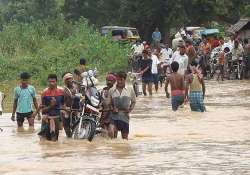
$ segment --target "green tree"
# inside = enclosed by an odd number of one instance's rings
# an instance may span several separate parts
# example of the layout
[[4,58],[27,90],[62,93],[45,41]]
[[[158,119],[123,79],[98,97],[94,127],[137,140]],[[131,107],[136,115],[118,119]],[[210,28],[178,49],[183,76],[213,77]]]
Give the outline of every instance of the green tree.
[[55,0],[2,0],[2,4],[0,10],[1,19],[3,23],[7,23],[14,20],[21,22],[30,22],[34,20],[41,20],[50,18],[54,18],[58,15],[59,11],[57,4]]

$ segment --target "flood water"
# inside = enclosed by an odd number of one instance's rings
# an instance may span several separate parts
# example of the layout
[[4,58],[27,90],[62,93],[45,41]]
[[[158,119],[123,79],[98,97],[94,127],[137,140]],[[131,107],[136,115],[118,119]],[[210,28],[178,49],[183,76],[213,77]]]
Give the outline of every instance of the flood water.
[[131,118],[130,130],[131,130],[129,141],[124,141],[120,139],[114,140],[110,140],[100,137],[96,137],[92,143],[81,140],[80,141],[67,139],[62,132],[58,143],[40,142],[37,133],[39,129],[39,122],[36,123],[36,131],[31,131],[27,130],[17,132],[15,124],[9,120],[10,115],[5,115],[0,118],[0,126],[3,130],[0,134],[0,175],[55,175],[114,174],[126,174],[130,175],[150,174],[155,175],[159,174],[174,175],[204,175],[208,174],[215,175],[250,175],[250,81],[226,81],[222,83],[218,83],[213,80],[207,83],[207,95],[206,102],[207,112],[202,114],[198,113],[190,112],[189,105],[177,112],[171,112],[170,100],[165,98],[164,93],[160,92],[152,97],[142,97],[138,98],[138,102]]

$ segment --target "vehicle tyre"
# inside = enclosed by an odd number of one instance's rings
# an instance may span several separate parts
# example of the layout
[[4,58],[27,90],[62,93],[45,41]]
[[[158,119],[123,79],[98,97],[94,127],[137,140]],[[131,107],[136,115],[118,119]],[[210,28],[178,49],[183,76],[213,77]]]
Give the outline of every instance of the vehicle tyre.
[[96,123],[95,122],[91,120],[86,119],[82,121],[82,125],[79,129],[79,125],[80,123],[77,124],[73,130],[72,134],[72,138],[75,139],[87,139],[91,142],[93,139],[95,135],[96,125]]

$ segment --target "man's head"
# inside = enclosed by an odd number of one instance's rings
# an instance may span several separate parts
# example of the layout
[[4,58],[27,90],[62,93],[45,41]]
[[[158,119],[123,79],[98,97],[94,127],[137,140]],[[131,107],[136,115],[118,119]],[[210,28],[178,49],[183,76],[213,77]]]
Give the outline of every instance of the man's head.
[[159,56],[160,52],[161,52],[161,48],[160,47],[155,49],[154,48],[153,53],[154,55]]
[[202,40],[204,44],[207,44],[208,40],[207,40],[206,36],[203,36],[203,40]]
[[124,88],[125,87],[126,77],[127,79],[127,74],[125,72],[121,71],[116,74],[117,86],[119,88]]
[[149,48],[147,48],[148,55],[150,58],[152,54],[152,50]]
[[180,45],[179,47],[180,55],[184,55],[186,53],[186,49],[185,45]]
[[48,84],[49,88],[53,89],[57,87],[57,75],[55,74],[49,74],[48,77],[47,81],[48,79]]
[[110,73],[109,73],[106,78],[106,84],[108,88],[112,88],[116,81],[116,76],[114,74]]
[[73,85],[73,75],[69,72],[65,72],[67,73],[64,73],[62,77],[64,82],[67,87],[72,87]]
[[196,72],[197,69],[196,69],[198,65],[197,60],[196,62],[195,60],[191,62],[190,67],[190,68],[192,72]]
[[159,32],[159,28],[157,26],[155,29],[156,32]]
[[24,72],[20,74],[20,78],[21,84],[23,87],[27,86],[29,83],[30,77],[31,77],[29,73],[28,72]]
[[142,54],[144,59],[147,59],[148,57],[148,52],[145,48],[145,50],[143,50]]
[[80,65],[85,66],[86,64],[86,60],[83,58],[81,58],[80,61]]
[[165,48],[168,49],[169,48],[169,44],[167,43],[165,43]]
[[178,72],[179,67],[179,63],[175,61],[174,60],[171,64],[171,68],[174,73]]
[[192,61],[190,65],[195,67],[199,66],[198,65],[197,61],[193,60],[195,61]]
[[187,46],[191,46],[193,44],[191,39],[187,39],[185,42],[186,47]]

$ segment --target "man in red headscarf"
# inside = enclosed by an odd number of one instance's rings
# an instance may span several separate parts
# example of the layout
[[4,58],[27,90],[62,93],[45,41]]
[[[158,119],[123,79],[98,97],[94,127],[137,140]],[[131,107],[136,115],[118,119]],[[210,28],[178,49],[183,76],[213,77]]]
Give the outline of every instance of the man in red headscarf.
[[110,116],[111,108],[110,110],[111,102],[110,98],[108,98],[108,94],[109,90],[113,87],[116,81],[116,76],[114,74],[110,73],[109,73],[106,78],[106,84],[107,86],[103,88],[101,95],[102,97],[101,107],[102,109],[102,113],[100,121],[101,126],[108,134],[108,130],[110,122]]

